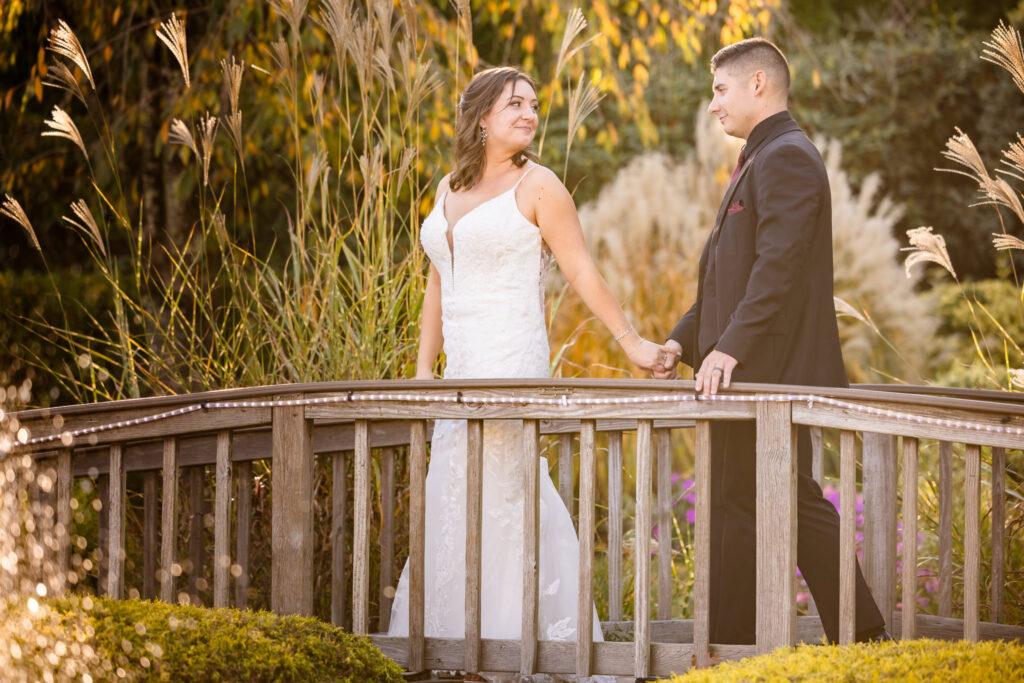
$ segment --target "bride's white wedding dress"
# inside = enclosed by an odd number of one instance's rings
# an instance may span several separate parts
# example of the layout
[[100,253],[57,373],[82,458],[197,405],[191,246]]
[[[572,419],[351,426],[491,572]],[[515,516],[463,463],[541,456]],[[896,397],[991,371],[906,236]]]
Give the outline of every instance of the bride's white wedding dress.
[[[421,228],[421,243],[440,276],[443,333],[446,358],[445,378],[543,378],[549,375],[549,350],[545,327],[544,292],[546,273],[551,259],[537,227],[520,212],[515,196],[520,182],[537,165],[530,163],[513,188],[473,208],[452,226],[450,243],[444,208],[447,192],[443,192]],[[522,458],[522,421],[492,421],[485,423],[483,443],[481,637],[492,639],[519,639],[521,632],[523,521]],[[425,636],[460,638],[464,636],[466,492],[466,423],[460,420],[438,420],[435,425],[426,480]],[[540,465],[539,633],[540,640],[576,640],[578,541],[571,519],[548,474],[545,458]],[[392,609],[389,635],[408,635],[408,563],[401,574]],[[593,639],[603,640],[595,610]]]

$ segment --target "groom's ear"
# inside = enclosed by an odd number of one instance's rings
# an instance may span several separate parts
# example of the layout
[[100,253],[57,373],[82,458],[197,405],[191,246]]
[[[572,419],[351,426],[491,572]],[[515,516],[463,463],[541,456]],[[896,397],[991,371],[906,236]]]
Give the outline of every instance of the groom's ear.
[[751,83],[753,87],[753,94],[756,96],[764,95],[767,91],[768,83],[768,78],[766,72],[760,69],[755,71],[751,76]]

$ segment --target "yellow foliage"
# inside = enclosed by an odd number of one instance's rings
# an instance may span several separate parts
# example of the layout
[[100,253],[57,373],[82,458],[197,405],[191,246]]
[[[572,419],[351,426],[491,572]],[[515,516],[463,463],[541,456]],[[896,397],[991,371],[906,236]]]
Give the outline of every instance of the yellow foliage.
[[851,683],[882,680],[905,681],[953,681],[987,683],[994,681],[1024,681],[1024,647],[1014,643],[991,641],[978,643],[923,640],[842,646],[807,645],[781,649],[771,654],[722,664],[671,679],[678,683],[706,681],[720,683],[756,681],[843,681]]

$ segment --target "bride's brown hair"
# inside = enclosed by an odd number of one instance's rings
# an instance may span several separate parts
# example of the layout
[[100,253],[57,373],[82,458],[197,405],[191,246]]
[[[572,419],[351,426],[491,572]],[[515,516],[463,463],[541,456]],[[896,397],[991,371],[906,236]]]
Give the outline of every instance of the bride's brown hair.
[[[449,178],[450,190],[469,189],[478,183],[482,176],[485,158],[480,135],[480,119],[489,112],[500,96],[506,84],[512,82],[514,92],[515,82],[524,81],[536,90],[536,86],[530,77],[516,68],[507,66],[488,69],[475,74],[461,97],[455,128],[453,169]],[[517,167],[521,167],[529,160],[538,161],[536,153],[529,146],[513,155],[512,160]]]

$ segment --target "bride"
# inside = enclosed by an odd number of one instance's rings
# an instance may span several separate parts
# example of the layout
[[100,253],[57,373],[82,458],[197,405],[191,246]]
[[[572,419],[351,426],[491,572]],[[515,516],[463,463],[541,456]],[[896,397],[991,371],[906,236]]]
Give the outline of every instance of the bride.
[[[538,102],[534,84],[527,75],[508,66],[481,71],[471,80],[460,102],[456,126],[453,170],[439,183],[434,208],[423,222],[420,239],[431,264],[423,305],[416,378],[429,380],[442,345],[446,356],[445,378],[543,378],[549,376],[549,350],[545,327],[544,284],[552,255],[566,278],[635,364],[647,369],[664,363],[666,350],[636,334],[589,256],[573,200],[555,173],[538,164],[531,147],[538,125]],[[523,500],[520,471],[523,466],[521,421],[488,421],[483,438],[481,637],[493,639],[519,639],[521,633]],[[425,636],[457,638],[464,637],[466,473],[466,422],[459,420],[436,421],[426,482]],[[542,462],[540,467],[539,638],[543,640],[576,640],[578,542],[572,521]],[[392,608],[389,635],[408,635],[408,563],[401,576]],[[594,641],[604,640],[596,617],[593,632]]]

